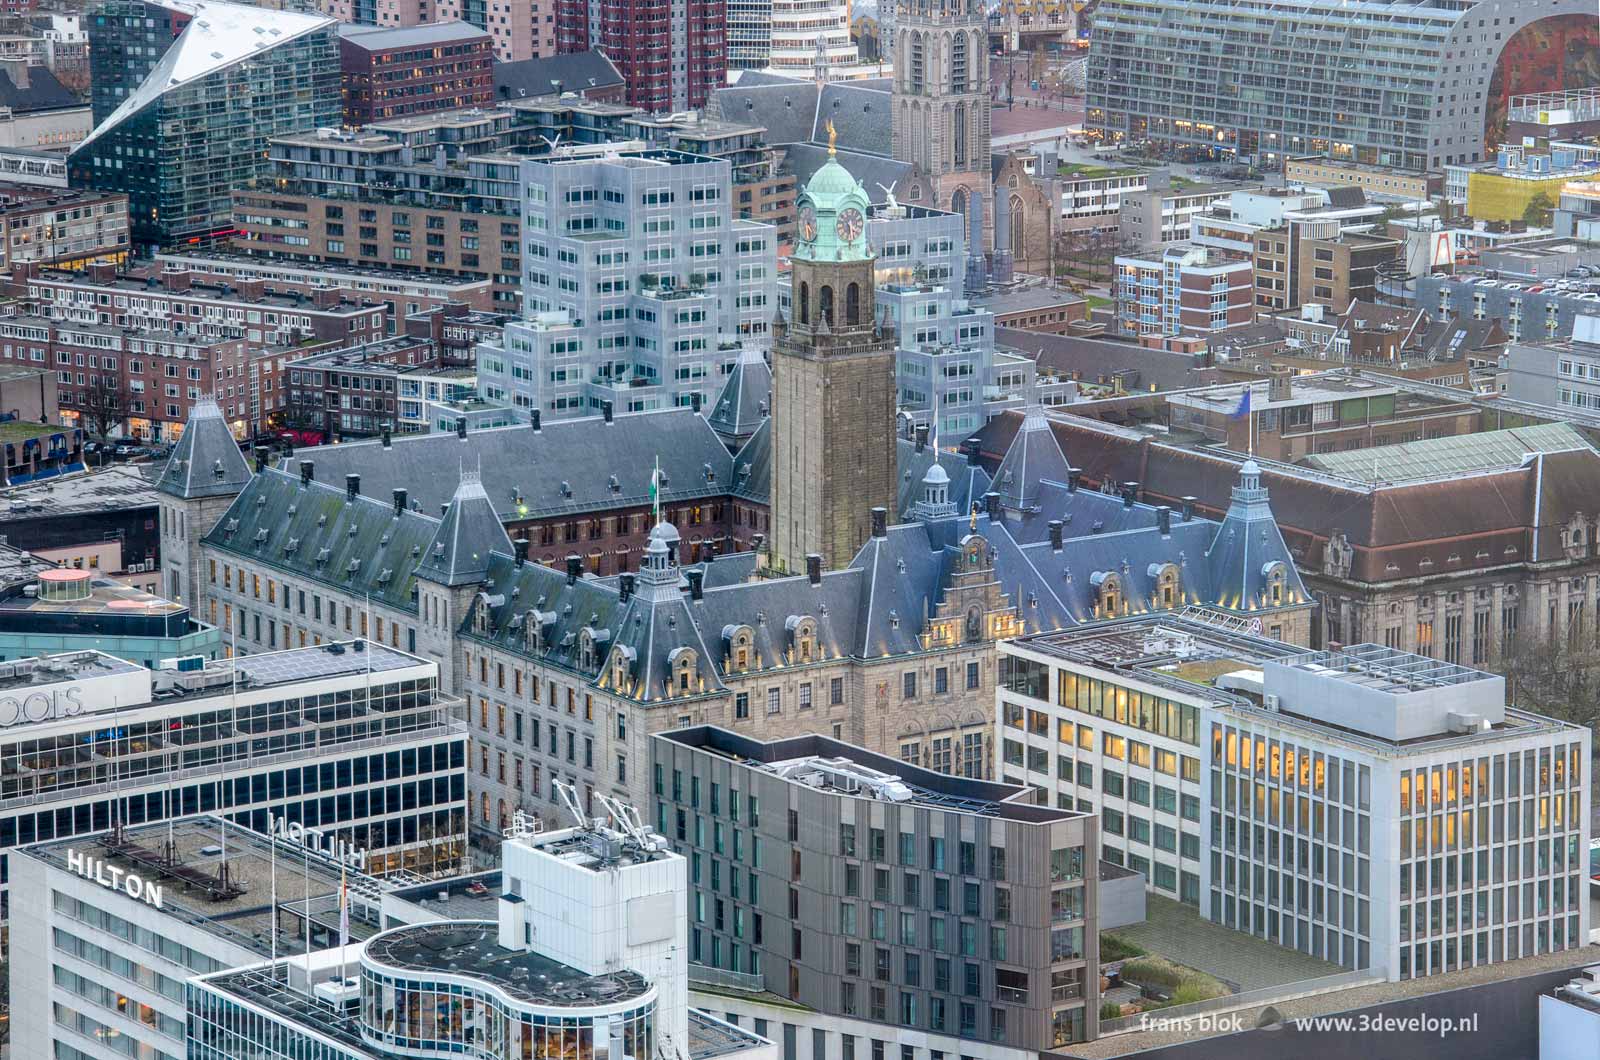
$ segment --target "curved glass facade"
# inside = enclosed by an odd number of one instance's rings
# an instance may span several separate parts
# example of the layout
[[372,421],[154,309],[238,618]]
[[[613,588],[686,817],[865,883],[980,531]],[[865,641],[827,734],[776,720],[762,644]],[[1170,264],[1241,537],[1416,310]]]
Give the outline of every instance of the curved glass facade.
[[[535,954],[517,953],[506,962],[508,975],[477,958],[474,946],[494,941],[494,924],[454,924],[457,935],[443,948],[424,934],[442,925],[423,925],[395,929],[370,941],[361,963],[361,1034],[369,1043],[396,1054],[419,1056],[442,1054],[476,1056],[491,1060],[649,1060],[654,1054],[656,991],[631,972],[593,978]],[[433,954],[435,967],[420,967],[405,954],[425,952]],[[531,962],[545,965],[523,976],[521,966]]]

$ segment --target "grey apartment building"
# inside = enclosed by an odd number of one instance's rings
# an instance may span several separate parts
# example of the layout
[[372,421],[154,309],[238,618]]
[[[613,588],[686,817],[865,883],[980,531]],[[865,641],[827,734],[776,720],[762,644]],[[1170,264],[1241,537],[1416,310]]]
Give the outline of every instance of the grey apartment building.
[[746,342],[765,347],[776,306],[776,235],[772,226],[733,217],[731,167],[726,161],[666,149],[528,158],[520,168],[524,209],[523,320],[507,324],[503,345],[481,347],[478,368],[481,394],[554,419],[591,413],[607,405],[621,413],[711,402]]
[[1590,730],[1508,704],[1505,678],[1373,643],[1317,653],[1248,634],[1241,625],[1189,616],[1147,616],[1007,641],[1000,646],[1001,777],[1047,788],[1059,805],[1099,814],[1103,859],[1144,872],[1151,889],[1189,903],[1208,919],[1343,966],[1401,980],[1587,945]]
[[1551,406],[1564,412],[1586,415],[1600,414],[1600,316],[1577,317],[1570,338],[1509,345],[1502,358],[1505,395],[1514,400]]
[[1033,805],[1034,789],[941,774],[817,735],[765,741],[704,725],[656,733],[652,738],[653,823],[690,862],[690,984],[704,1007],[767,1022],[795,1059],[934,1060],[946,1056],[1017,1060],[1096,1036],[1098,1023],[1097,820],[1091,815]]

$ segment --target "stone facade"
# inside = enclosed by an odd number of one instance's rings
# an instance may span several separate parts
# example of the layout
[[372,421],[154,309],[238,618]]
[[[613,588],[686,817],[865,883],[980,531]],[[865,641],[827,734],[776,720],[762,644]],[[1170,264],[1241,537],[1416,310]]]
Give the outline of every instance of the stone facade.
[[[915,0],[898,4],[895,31],[895,73],[892,91],[892,155],[896,160],[912,163],[912,178],[900,197],[905,202],[931,206],[967,215],[974,209],[982,210],[991,190],[990,113],[986,16],[982,5],[973,0],[938,6]],[[989,246],[993,237],[989,217],[982,217],[981,246]]]

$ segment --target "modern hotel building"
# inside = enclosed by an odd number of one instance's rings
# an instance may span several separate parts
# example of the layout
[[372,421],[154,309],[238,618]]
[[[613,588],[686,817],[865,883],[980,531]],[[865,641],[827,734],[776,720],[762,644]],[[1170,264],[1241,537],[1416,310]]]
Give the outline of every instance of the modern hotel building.
[[1104,859],[1144,872],[1151,889],[1193,905],[1203,917],[1344,966],[1402,979],[1577,947],[1587,942],[1590,730],[1511,706],[1501,677],[1370,643],[1315,653],[1250,634],[1247,624],[1197,611],[1190,615],[1142,616],[1000,644],[1000,776],[1048,790],[1056,804],[1100,815]]
[[[265,833],[276,819],[366,852],[365,868],[376,876],[404,870],[424,875],[457,869],[465,844],[466,726],[451,715],[458,701],[438,693],[436,664],[391,648],[357,641],[258,655],[186,671],[150,670],[97,651],[83,651],[0,664],[0,850],[198,813],[219,813]],[[0,890],[0,909],[11,895]]]

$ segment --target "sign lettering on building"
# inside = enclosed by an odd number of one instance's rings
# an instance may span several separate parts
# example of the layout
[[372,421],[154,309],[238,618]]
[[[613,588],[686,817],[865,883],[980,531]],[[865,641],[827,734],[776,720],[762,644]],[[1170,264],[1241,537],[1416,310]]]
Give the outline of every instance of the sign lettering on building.
[[291,822],[280,816],[274,815],[271,819],[271,836],[301,845],[357,870],[365,871],[368,858],[367,851],[354,847],[348,842],[336,836],[331,836],[318,829],[310,828],[296,822]]
[[78,715],[83,712],[82,691],[77,685],[45,691],[39,691],[19,696],[0,697],[0,729],[27,722],[38,722],[61,719]]
[[137,901],[142,901],[156,909],[163,909],[163,891],[162,886],[121,868],[106,863],[103,859],[69,848],[67,852],[67,869],[110,890],[120,892]]

